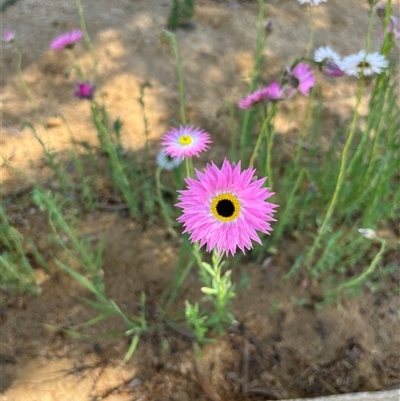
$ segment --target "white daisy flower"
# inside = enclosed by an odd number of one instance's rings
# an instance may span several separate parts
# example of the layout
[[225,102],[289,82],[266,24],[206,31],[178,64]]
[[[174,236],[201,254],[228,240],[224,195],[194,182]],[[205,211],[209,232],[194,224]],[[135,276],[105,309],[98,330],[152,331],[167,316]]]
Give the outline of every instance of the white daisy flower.
[[377,52],[367,54],[363,49],[356,54],[350,55],[344,58],[341,63],[341,69],[348,75],[359,77],[362,75],[366,76],[370,76],[374,74],[380,74],[384,69],[388,67],[389,63],[385,56]]
[[297,1],[301,4],[310,4],[312,6],[316,6],[320,4],[321,2],[325,2],[328,0],[299,0]]
[[156,158],[157,164],[160,168],[169,171],[175,168],[181,164],[183,160],[183,158],[179,157],[172,157],[168,155],[165,153],[165,149],[161,149]]
[[314,56],[314,60],[317,62],[321,62],[332,61],[337,64],[339,65],[341,61],[341,58],[338,53],[337,53],[332,49],[328,46],[324,46],[326,47],[320,47],[315,51]]

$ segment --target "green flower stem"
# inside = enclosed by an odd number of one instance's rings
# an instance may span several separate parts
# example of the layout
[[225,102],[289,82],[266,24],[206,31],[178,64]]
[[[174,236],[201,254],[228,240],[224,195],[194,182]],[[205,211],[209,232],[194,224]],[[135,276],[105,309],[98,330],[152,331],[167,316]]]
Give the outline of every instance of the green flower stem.
[[167,224],[167,230],[173,237],[174,238],[178,238],[177,234],[173,228],[173,224],[174,224],[169,214],[164,201],[163,200],[161,190],[161,179],[160,181],[161,168],[157,167],[155,176],[156,182],[156,191],[157,199],[161,209],[161,211],[165,220]]
[[392,0],[388,0],[387,4],[386,5],[385,17],[383,25],[384,39],[382,44],[381,47],[380,53],[386,56],[388,55],[390,51],[394,44],[394,40],[393,40],[391,35],[387,30],[387,28],[390,22],[390,18],[392,14],[391,11]]
[[78,76],[81,81],[85,81],[86,78],[79,64],[78,59],[75,52],[74,48],[72,48],[71,51],[73,55],[74,61],[72,68],[77,72]]
[[[372,118],[369,118],[366,129],[363,131],[363,135],[355,153],[349,165],[348,171],[351,173],[360,156],[366,153],[365,145],[368,143],[370,129],[369,128],[369,124],[371,124]],[[370,50],[371,46],[372,26],[373,19],[375,12],[375,0],[371,5],[368,24],[366,43],[366,53],[368,54]],[[376,102],[376,97],[380,95],[382,90],[382,86],[383,76],[379,75],[376,79],[374,88],[372,92],[371,97],[369,104],[369,110],[371,110]],[[382,113],[380,113],[380,118],[382,118]]]
[[304,140],[305,137],[308,132],[308,128],[310,127],[312,119],[314,100],[314,95],[315,91],[311,89],[311,93],[309,99],[308,97],[307,112],[306,118],[302,126],[302,128],[298,139],[296,148],[295,153],[294,163],[297,168],[295,169],[299,168],[299,164],[300,160],[301,152]]
[[191,157],[185,157],[185,162],[186,176],[190,178],[194,178],[194,172],[193,161]]
[[23,77],[21,65],[22,65],[22,53],[14,42],[12,42],[12,45],[14,49],[17,54],[17,63],[16,67],[17,71],[17,74],[21,84],[34,110],[37,119],[40,123],[42,125],[45,127],[45,124],[41,117],[38,107],[38,106],[33,95],[31,91],[27,85],[24,78]]
[[254,149],[249,162],[249,166],[254,166],[255,161],[258,155],[258,154],[264,133],[267,137],[267,129],[268,125],[272,118],[272,112],[265,117],[265,118],[262,124]]
[[277,112],[277,104],[278,103],[274,102],[272,108],[270,115],[272,115],[271,116],[268,123],[266,127],[267,131],[266,130],[267,149],[266,162],[266,166],[265,170],[269,181],[269,187],[273,188],[273,184],[272,165],[272,149],[274,136],[273,133],[273,128],[270,123],[275,116]]
[[363,271],[359,276],[351,280],[347,281],[343,283],[337,287],[325,293],[324,299],[328,299],[337,296],[340,292],[346,289],[355,288],[360,286],[375,270],[377,265],[381,259],[382,256],[386,249],[386,241],[381,239],[381,246],[379,252],[376,254],[368,268]]
[[232,161],[236,161],[237,150],[238,142],[238,131],[235,125],[235,113],[236,105],[230,102],[229,107],[229,116],[230,114],[229,123],[230,132],[231,136],[230,138],[229,159]]
[[307,170],[303,168],[300,172],[294,185],[287,199],[287,201],[282,213],[279,217],[276,225],[274,228],[274,234],[272,237],[271,246],[275,245],[280,239],[284,229],[286,228],[290,219],[293,208],[295,204],[295,195],[298,190],[303,179],[307,177]]
[[[259,71],[262,61],[262,54],[264,50],[266,43],[267,36],[265,35],[264,28],[265,11],[264,10],[264,0],[258,0],[258,27],[256,48],[253,67],[252,66],[251,79],[249,89],[249,93],[253,93],[258,84],[259,76]],[[240,140],[240,147],[239,156],[242,161],[245,155],[245,151],[249,144],[250,134],[251,134],[248,130],[249,123],[252,110],[245,110],[241,131]]]
[[313,8],[310,4],[309,8],[310,22],[310,33],[308,43],[307,45],[305,57],[308,58],[310,54],[313,44],[315,29],[315,24],[313,12]]
[[107,153],[110,159],[110,164],[112,167],[112,178],[117,185],[129,207],[130,213],[137,218],[139,218],[140,214],[137,202],[135,197],[136,195],[132,192],[128,178],[121,163],[118,153],[115,147],[108,129],[104,124],[102,118],[95,102],[91,101],[91,110],[93,119],[98,132],[101,146],[104,146],[103,150]]
[[145,150],[144,154],[145,164],[146,170],[149,171],[149,127],[148,120],[146,114],[145,104],[144,99],[145,93],[145,89],[151,87],[150,83],[146,81],[145,83],[141,84],[140,89],[140,96],[138,100],[141,107],[143,118],[144,131],[145,141]]
[[200,269],[202,268],[202,256],[201,254],[199,242],[195,242],[192,247],[193,257],[194,255],[197,264]]
[[187,125],[187,121],[185,109],[186,101],[185,95],[184,80],[182,64],[175,35],[171,32],[167,31],[163,35],[170,40],[172,48],[175,58],[177,66],[178,78],[179,91],[180,107],[180,113],[181,121],[183,125]]
[[239,153],[241,161],[244,158],[247,141],[248,129],[249,122],[251,110],[246,110],[244,114],[241,133],[240,138],[240,151]]
[[366,50],[365,50],[367,54],[369,53],[371,46],[372,25],[372,23],[375,12],[375,8],[377,1],[375,0],[373,0],[371,3],[370,11],[369,16],[367,32],[366,43]]
[[84,34],[84,37],[86,45],[89,51],[90,55],[92,59],[93,67],[95,75],[96,81],[99,85],[100,81],[100,77],[98,73],[98,61],[95,56],[92,43],[88,34],[88,33],[84,16],[83,12],[83,8],[80,0],[76,0],[76,4],[78,11],[81,28]]
[[339,197],[346,175],[347,168],[346,167],[348,159],[348,154],[355,135],[358,116],[358,109],[361,101],[363,90],[363,85],[364,81],[360,78],[357,91],[355,108],[349,134],[342,152],[340,164],[340,169],[333,196],[321,226],[312,246],[307,254],[305,258],[304,264],[309,268],[316,252],[319,248],[320,243],[327,230],[329,224],[333,213],[338,202]]

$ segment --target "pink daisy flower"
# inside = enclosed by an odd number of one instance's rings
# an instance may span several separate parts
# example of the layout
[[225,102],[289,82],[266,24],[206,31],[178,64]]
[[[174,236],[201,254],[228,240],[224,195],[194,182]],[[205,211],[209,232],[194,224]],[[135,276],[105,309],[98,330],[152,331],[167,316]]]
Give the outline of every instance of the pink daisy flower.
[[199,156],[199,153],[208,149],[208,144],[212,142],[208,133],[203,130],[189,126],[181,126],[178,128],[173,128],[162,137],[161,141],[161,145],[166,147],[165,149],[165,153],[175,158]]
[[267,188],[263,187],[266,177],[258,180],[253,177],[255,170],[251,167],[241,172],[240,162],[235,166],[225,159],[220,170],[214,163],[207,165],[203,174],[196,170],[197,179],[186,178],[187,189],[180,191],[178,207],[183,209],[182,214],[177,220],[185,226],[183,233],[189,232],[191,242],[199,241],[201,247],[206,244],[206,248],[209,253],[216,247],[218,254],[225,252],[234,256],[238,247],[244,254],[246,249],[252,249],[252,241],[262,244],[256,231],[268,234],[272,229],[268,222],[276,220],[271,217],[278,206],[264,201],[274,194]]
[[85,82],[79,82],[76,84],[77,88],[74,94],[77,98],[81,99],[85,99],[92,100],[93,98],[96,86],[95,84],[91,84],[87,81]]
[[315,80],[314,74],[309,65],[305,63],[300,62],[291,70],[288,66],[286,69],[286,79],[288,86],[288,96],[291,97],[299,90],[304,96],[308,96],[310,89],[314,86]]
[[65,33],[61,35],[51,42],[50,47],[52,50],[59,51],[72,48],[78,41],[82,39],[84,33],[80,30],[73,30],[73,31]]

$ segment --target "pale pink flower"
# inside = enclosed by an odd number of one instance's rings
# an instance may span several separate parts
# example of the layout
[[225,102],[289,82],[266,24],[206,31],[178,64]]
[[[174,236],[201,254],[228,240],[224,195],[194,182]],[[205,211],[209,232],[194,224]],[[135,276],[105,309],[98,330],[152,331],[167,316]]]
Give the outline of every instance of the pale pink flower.
[[4,30],[3,35],[3,37],[6,42],[10,42],[13,41],[15,36],[14,33],[8,30]]
[[81,30],[77,29],[63,34],[58,37],[51,42],[50,47],[52,50],[59,51],[66,49],[71,49],[77,42],[83,38],[83,33]]
[[206,131],[190,126],[181,126],[178,128],[173,128],[162,137],[160,145],[165,146],[165,153],[175,158],[182,158],[186,157],[199,156],[199,153],[208,149],[208,144],[212,143],[210,136]]
[[241,166],[240,161],[236,166],[225,159],[220,170],[214,163],[208,164],[203,174],[196,170],[197,179],[186,178],[187,189],[180,191],[178,207],[182,208],[182,214],[177,220],[185,225],[183,233],[190,233],[191,242],[199,241],[200,248],[205,245],[208,252],[216,248],[218,254],[225,253],[234,255],[238,247],[244,254],[246,249],[252,249],[252,241],[262,244],[256,231],[268,234],[273,230],[268,222],[274,221],[273,216],[277,205],[265,202],[273,194],[269,188],[262,187],[266,178],[258,179],[254,178],[255,170],[251,167],[241,172]]
[[393,33],[395,39],[400,39],[400,20],[399,18],[395,16],[391,16],[387,27],[387,32]]
[[286,74],[284,78],[287,84],[287,92],[289,97],[292,97],[297,91],[301,92],[304,96],[308,96],[310,89],[314,86],[315,80],[314,73],[308,64],[300,62],[292,69],[289,67],[286,68]]
[[325,2],[328,0],[299,0],[297,1],[301,4],[310,4],[312,6],[318,6],[321,2]]
[[177,167],[183,162],[183,158],[179,157],[178,158],[174,158],[170,156],[165,153],[165,149],[161,149],[157,155],[156,158],[157,164],[161,169],[169,171]]

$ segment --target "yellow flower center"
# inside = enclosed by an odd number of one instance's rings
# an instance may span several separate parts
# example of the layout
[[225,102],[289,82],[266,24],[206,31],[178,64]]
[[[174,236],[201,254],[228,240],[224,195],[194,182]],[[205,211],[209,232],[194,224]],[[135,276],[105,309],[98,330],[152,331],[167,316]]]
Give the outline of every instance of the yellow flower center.
[[234,220],[238,217],[240,213],[241,207],[240,203],[237,197],[231,194],[226,193],[224,194],[220,194],[213,198],[211,205],[211,211],[214,217],[220,221],[225,222],[229,222]]
[[179,139],[178,141],[181,145],[186,146],[187,146],[193,143],[193,138],[189,135],[182,135]]

